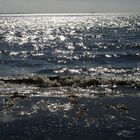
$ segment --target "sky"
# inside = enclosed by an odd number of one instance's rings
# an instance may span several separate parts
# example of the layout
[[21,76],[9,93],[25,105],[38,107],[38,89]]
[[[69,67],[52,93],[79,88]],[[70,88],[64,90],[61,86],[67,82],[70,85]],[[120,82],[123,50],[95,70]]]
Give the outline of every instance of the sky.
[[0,0],[0,13],[85,13],[94,11],[98,13],[140,13],[140,0]]

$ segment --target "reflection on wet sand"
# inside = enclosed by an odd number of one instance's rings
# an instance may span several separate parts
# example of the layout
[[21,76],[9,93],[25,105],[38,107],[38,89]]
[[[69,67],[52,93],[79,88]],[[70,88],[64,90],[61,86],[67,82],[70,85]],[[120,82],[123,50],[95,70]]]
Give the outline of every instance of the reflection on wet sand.
[[[98,139],[103,139],[101,132],[106,136],[115,137],[116,139],[121,138],[125,138],[138,139],[140,130],[139,95],[139,90],[133,88],[135,94],[130,93],[130,91],[125,90],[125,87],[122,88],[117,86],[113,89],[106,85],[102,85],[85,88],[75,87],[36,87],[36,85],[28,85],[11,84],[5,83],[5,91],[2,90],[4,85],[2,85],[0,101],[0,129],[0,133],[13,129],[9,138],[12,139],[19,137],[22,139],[29,139],[29,134],[32,134],[32,138],[37,139],[42,136],[47,137],[43,139],[54,139],[53,135],[57,134],[58,138],[63,139],[67,138],[68,139],[74,138],[75,139],[84,139],[86,138],[91,139],[94,137]],[[27,134],[16,133],[18,129],[22,131]],[[3,139],[8,136],[2,135]],[[38,135],[34,134],[38,132]],[[136,91],[138,92],[136,95]],[[8,92],[11,91],[11,93]]]

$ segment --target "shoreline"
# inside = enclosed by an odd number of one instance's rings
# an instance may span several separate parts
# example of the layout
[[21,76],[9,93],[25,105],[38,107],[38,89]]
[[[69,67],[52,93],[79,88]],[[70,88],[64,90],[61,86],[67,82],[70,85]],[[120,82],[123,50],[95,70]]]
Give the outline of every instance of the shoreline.
[[103,85],[109,85],[124,86],[140,87],[140,81],[139,79],[127,78],[129,79],[123,78],[111,77],[113,78],[109,78],[111,79],[99,77],[89,76],[54,76],[47,76],[37,75],[29,76],[23,75],[25,76],[0,76],[0,82],[3,83],[20,84],[35,85],[41,87],[55,87],[62,86],[60,87],[71,86],[75,86],[73,85],[80,87],[94,86]]

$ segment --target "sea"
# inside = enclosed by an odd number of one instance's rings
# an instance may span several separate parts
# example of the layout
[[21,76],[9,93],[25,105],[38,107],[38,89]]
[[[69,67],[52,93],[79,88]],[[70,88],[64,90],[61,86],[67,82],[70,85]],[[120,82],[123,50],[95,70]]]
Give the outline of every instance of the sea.
[[93,13],[89,14],[2,14],[0,16],[0,106],[0,133],[2,140],[9,140],[21,138],[22,139],[36,139],[40,138],[48,140],[67,139],[81,140],[90,139],[101,139],[105,138],[113,140],[118,139],[133,139],[138,140],[140,137],[140,110],[139,112],[140,99],[140,14],[130,14],[126,13],[120,14],[104,14]]

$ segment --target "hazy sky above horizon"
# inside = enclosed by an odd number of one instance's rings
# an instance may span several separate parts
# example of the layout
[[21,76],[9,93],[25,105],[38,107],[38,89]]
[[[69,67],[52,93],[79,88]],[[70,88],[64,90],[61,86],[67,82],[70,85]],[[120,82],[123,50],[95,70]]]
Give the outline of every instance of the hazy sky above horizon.
[[71,12],[77,13],[92,12],[90,11],[101,12],[105,12],[112,13],[116,12],[125,13],[130,13],[134,12],[135,13],[139,13],[140,11],[140,0],[0,0],[0,13],[68,13],[66,12],[73,13]]

